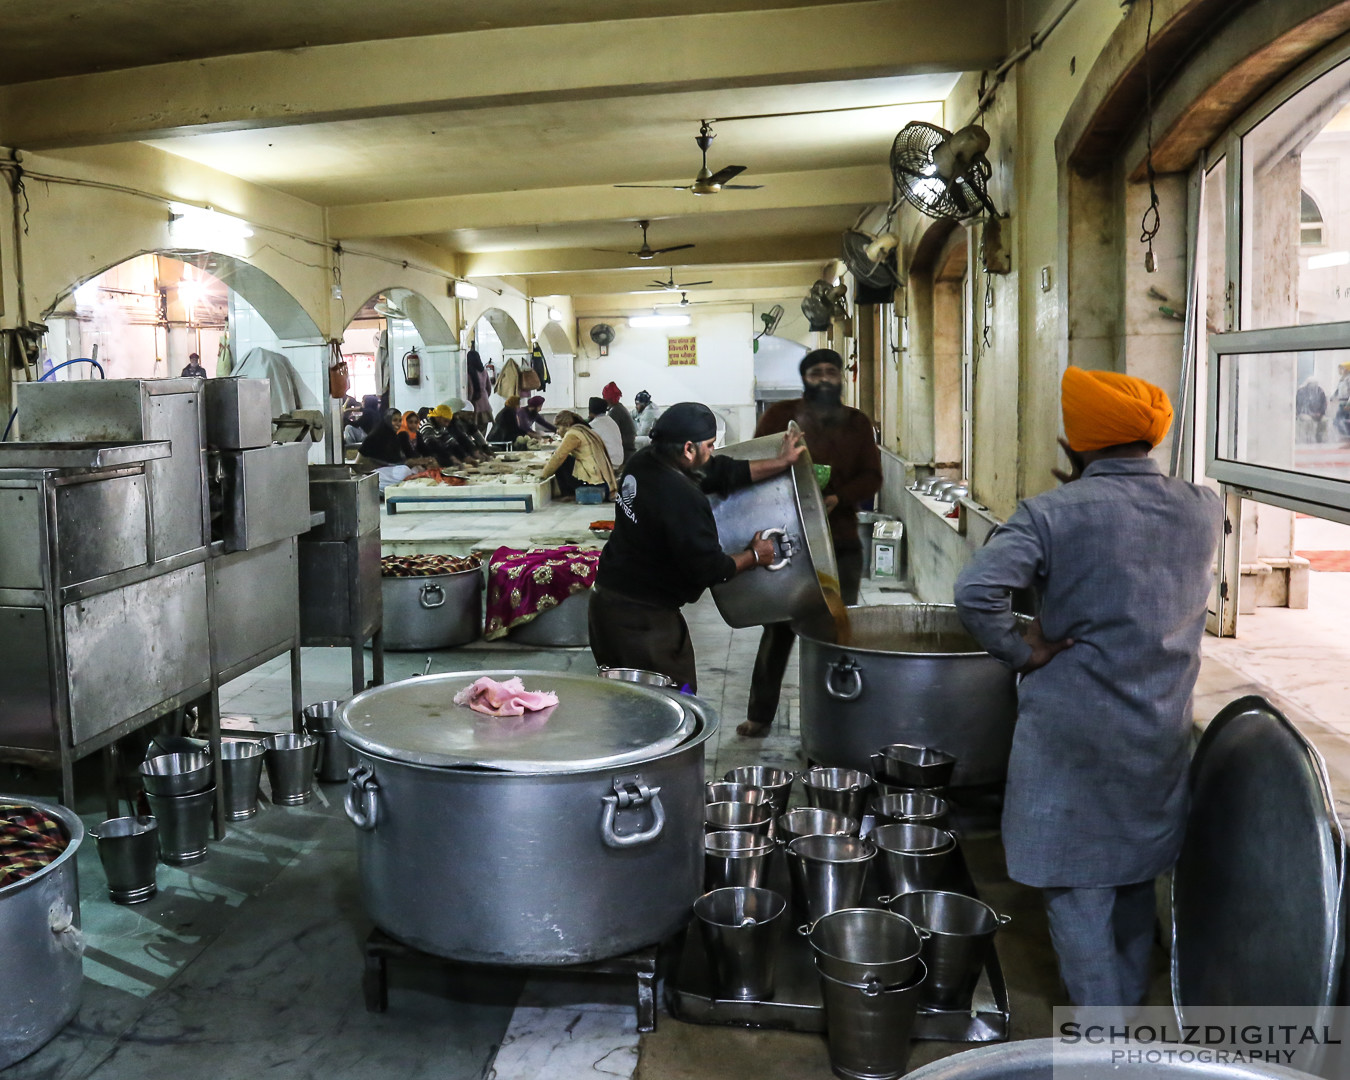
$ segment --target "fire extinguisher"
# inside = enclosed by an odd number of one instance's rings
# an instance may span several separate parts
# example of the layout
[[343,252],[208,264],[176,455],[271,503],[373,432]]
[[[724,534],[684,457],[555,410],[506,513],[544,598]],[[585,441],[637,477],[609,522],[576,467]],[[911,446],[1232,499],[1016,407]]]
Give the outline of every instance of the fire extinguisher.
[[402,359],[403,376],[406,386],[419,386],[421,382],[421,364],[420,357],[415,348],[405,353]]

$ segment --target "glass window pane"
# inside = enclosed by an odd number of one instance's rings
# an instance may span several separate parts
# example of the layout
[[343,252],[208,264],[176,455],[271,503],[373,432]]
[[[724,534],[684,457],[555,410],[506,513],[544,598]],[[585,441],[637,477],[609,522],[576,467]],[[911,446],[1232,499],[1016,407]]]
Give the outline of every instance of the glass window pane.
[[1291,97],[1243,138],[1243,279],[1241,321],[1242,329],[1262,329],[1350,320],[1350,64],[1340,64]]
[[1221,355],[1219,359],[1219,427],[1217,458],[1336,480],[1350,480],[1350,348],[1297,352]]

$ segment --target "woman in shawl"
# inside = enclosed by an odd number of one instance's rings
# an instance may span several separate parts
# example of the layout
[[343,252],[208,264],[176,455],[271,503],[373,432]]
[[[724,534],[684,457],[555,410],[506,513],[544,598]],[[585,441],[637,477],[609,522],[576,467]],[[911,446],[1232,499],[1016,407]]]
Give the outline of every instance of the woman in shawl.
[[514,445],[516,439],[526,434],[519,424],[518,415],[520,400],[518,396],[512,396],[506,399],[504,406],[497,414],[490,432],[487,437],[489,443],[505,443]]
[[475,421],[480,431],[486,430],[492,421],[492,411],[489,398],[492,388],[492,384],[480,355],[476,349],[469,349],[467,356],[468,394],[469,401],[475,415]]
[[565,497],[573,496],[580,485],[605,485],[607,498],[612,497],[617,487],[617,480],[604,444],[598,435],[575,412],[563,411],[557,414],[554,423],[562,438],[561,443],[542,471],[542,478],[556,477],[561,494]]

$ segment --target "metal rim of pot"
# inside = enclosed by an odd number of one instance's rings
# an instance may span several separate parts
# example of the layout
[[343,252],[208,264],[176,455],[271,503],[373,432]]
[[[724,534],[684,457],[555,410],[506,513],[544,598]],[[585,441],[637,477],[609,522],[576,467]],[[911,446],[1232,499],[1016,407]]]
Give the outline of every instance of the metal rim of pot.
[[[871,787],[874,779],[862,770],[824,766],[817,766],[803,772],[800,777],[803,787],[819,791],[856,793]],[[852,774],[858,779],[843,787],[813,781],[811,777],[826,773]]]
[[51,862],[18,881],[0,887],[0,900],[35,886],[42,878],[48,876],[67,862],[74,859],[77,850],[87,836],[87,831],[79,817],[66,807],[35,800],[29,796],[0,793],[0,802],[33,807],[58,819],[65,832],[67,841],[65,849]]
[[[980,661],[987,661],[991,658],[987,652],[979,649],[977,645],[973,649],[954,652],[946,651],[910,651],[885,649],[852,644],[845,645],[815,635],[810,626],[794,624],[794,630],[798,637],[809,640],[815,644],[845,653],[856,653],[872,656],[891,657],[938,658],[967,658]],[[903,606],[907,608],[956,613],[955,604],[913,604]],[[850,613],[860,610],[868,610],[889,605],[854,605],[848,609]],[[1023,627],[1031,623],[1031,616],[1017,615],[1017,620]]]
[[[797,837],[787,843],[786,848],[789,854],[800,859],[838,865],[844,865],[865,862],[875,857],[878,849],[871,841],[849,835],[835,834],[809,834]],[[830,841],[847,840],[857,845],[857,853],[846,857],[826,857],[806,854],[804,849],[796,847],[804,842],[817,840],[823,838]]]

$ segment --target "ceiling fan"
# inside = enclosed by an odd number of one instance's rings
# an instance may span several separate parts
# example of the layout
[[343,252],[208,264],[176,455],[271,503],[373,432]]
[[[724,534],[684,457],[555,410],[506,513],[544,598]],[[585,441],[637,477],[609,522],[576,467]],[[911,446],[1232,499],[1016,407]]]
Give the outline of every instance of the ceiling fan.
[[696,286],[712,284],[712,280],[678,283],[674,282],[673,267],[670,271],[669,279],[665,281],[658,279],[648,283],[647,288],[657,288],[669,291],[679,291]]
[[671,301],[661,303],[657,303],[654,307],[673,307],[686,308],[690,306],[698,306],[703,304],[716,303],[716,301],[691,301],[688,297],[687,293],[682,292],[679,302]]
[[707,153],[715,136],[711,128],[711,121],[705,120],[701,122],[699,135],[694,138],[702,153],[702,164],[693,182],[688,185],[635,184],[618,184],[613,186],[620,188],[656,188],[692,191],[696,195],[715,194],[722,190],[748,190],[759,189],[763,185],[749,185],[731,184],[727,182],[746,170],[747,166],[741,165],[726,166],[714,173],[707,166]]
[[649,244],[647,236],[647,231],[650,225],[650,220],[640,220],[638,224],[642,231],[642,244],[638,250],[629,250],[619,251],[612,249],[595,249],[595,250],[634,256],[643,260],[649,260],[658,255],[691,248],[695,246],[691,243],[681,244],[654,250]]

